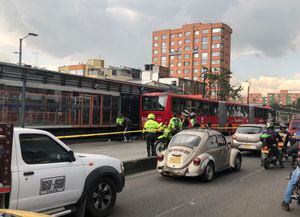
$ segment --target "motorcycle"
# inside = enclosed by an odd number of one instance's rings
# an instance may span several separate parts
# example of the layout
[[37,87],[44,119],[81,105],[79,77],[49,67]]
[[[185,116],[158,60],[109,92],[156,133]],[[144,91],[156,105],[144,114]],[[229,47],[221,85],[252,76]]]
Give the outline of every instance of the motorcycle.
[[157,156],[161,155],[161,153],[167,149],[169,144],[169,143],[174,135],[180,131],[180,129],[176,129],[168,130],[170,129],[165,129],[163,132],[163,134],[159,136],[154,144],[155,149],[156,153]]
[[271,164],[276,165],[279,160],[275,151],[277,144],[273,144],[274,148],[270,148],[268,145],[264,145],[261,150],[261,156],[263,165],[265,169],[269,169]]

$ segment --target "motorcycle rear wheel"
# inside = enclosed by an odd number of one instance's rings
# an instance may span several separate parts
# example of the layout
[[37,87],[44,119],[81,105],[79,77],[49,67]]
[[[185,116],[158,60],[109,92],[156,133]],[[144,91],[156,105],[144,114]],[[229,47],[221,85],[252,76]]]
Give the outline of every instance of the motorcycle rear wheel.
[[263,165],[265,169],[269,169],[270,167],[270,162],[268,158],[264,158],[263,161]]
[[157,141],[156,143],[155,141],[155,145],[154,143],[155,147],[156,155],[159,156],[157,155],[161,155],[162,151],[166,150],[167,146],[164,142],[160,141]]

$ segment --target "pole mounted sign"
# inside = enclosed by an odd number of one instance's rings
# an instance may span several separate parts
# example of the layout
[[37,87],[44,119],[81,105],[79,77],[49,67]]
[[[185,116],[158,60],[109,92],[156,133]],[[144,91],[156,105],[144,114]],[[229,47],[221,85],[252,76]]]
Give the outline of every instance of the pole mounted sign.
[[12,147],[13,129],[13,125],[7,124],[0,124],[0,194],[2,193],[6,193],[10,192],[11,180],[11,157]]

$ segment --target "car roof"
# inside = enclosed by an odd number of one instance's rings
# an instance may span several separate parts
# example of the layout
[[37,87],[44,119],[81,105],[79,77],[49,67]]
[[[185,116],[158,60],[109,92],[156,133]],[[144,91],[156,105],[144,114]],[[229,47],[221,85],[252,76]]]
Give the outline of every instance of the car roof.
[[251,127],[251,126],[254,127],[264,127],[267,125],[263,124],[242,124],[238,126],[241,127],[248,127],[246,126]]
[[18,133],[42,133],[46,131],[36,129],[28,128],[14,127],[14,131]]
[[218,135],[222,135],[223,134],[219,132],[214,130],[207,129],[195,128],[191,128],[193,129],[189,129],[183,130],[176,134],[184,134],[197,135],[201,137],[206,136]]

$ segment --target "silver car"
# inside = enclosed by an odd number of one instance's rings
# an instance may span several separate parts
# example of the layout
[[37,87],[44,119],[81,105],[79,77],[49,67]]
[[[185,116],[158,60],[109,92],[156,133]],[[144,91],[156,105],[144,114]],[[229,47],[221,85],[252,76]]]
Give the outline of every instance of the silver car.
[[262,147],[262,142],[260,141],[260,137],[262,133],[266,130],[266,125],[262,124],[244,124],[239,126],[234,134],[233,133],[232,139],[232,143],[233,147],[243,151],[245,150],[248,151],[260,151]]
[[219,132],[213,130],[193,129],[187,129],[189,130],[184,130],[176,134],[171,140],[167,150],[163,151],[161,155],[157,156],[157,170],[164,176],[188,176],[193,177],[198,176],[202,176],[205,181],[211,181],[213,178],[215,173],[225,169],[233,168],[235,170],[240,170],[242,161],[242,155],[237,149],[231,148],[231,144],[226,142],[225,137]]

